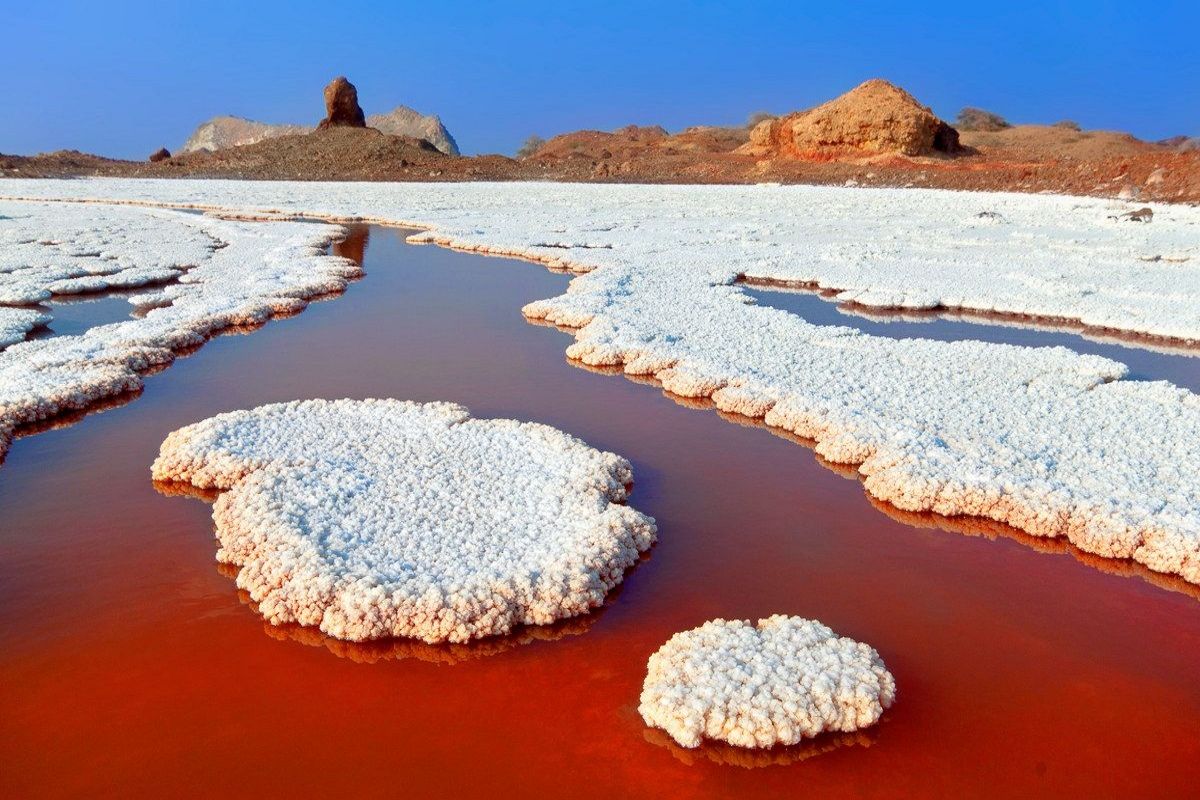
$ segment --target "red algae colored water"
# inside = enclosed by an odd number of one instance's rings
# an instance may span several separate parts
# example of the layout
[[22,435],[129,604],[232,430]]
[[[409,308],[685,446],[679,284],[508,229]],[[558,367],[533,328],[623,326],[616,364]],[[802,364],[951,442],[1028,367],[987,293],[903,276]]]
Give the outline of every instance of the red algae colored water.
[[[148,381],[143,395],[76,424],[19,439],[0,470],[0,796],[233,796],[678,797],[1193,796],[1200,779],[1200,592],[1125,565],[1109,564],[970,521],[914,518],[874,506],[855,479],[823,466],[804,445],[673,401],[656,388],[574,367],[564,360],[565,334],[523,321],[521,304],[561,292],[567,278],[526,263],[403,245],[401,232],[371,228],[365,278],[341,297],[245,336],[222,336]],[[150,482],[149,466],[168,432],[221,411],[298,398],[383,396],[463,402],[477,415],[540,420],[631,458],[637,477],[631,504],[658,519],[661,540],[598,614],[481,645],[436,648],[400,642],[355,647],[300,630],[266,627],[215,563],[210,507],[198,499],[161,495]],[[717,616],[756,618],[774,613],[809,615],[878,648],[898,680],[898,701],[877,726],[859,735],[821,738],[807,746],[750,754],[721,746],[685,751],[645,727],[635,710],[647,657],[672,634]],[[1126,351],[1135,372],[1140,351]]]

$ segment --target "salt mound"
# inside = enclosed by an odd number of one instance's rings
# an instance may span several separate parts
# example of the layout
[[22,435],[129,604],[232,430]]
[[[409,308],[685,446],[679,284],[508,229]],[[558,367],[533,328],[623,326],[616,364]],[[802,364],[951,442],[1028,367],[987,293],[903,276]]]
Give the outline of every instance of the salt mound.
[[868,645],[835,634],[826,626],[805,618],[776,615],[758,622],[715,620],[672,637],[650,659],[638,710],[647,724],[664,730],[683,747],[697,747],[703,739],[719,740],[741,747],[761,748],[793,744],[827,731],[849,732],[874,724],[895,699],[895,681],[876,651]]
[[577,439],[545,425],[507,420],[476,420],[461,406],[445,403],[420,404],[390,400],[310,400],[222,414],[169,434],[152,469],[154,478],[225,490],[214,505],[219,560],[241,567],[237,580],[270,623],[317,626],[328,635],[355,642],[394,636],[453,643],[508,632],[520,624],[543,624],[585,613],[601,603],[656,537],[654,520],[623,505],[632,468],[622,457],[592,449]]

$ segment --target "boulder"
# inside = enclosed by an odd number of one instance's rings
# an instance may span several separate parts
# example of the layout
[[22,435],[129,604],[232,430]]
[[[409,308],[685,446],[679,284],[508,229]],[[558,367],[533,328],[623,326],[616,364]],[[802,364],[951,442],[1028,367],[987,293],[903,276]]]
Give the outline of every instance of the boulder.
[[366,127],[365,115],[358,103],[357,89],[343,76],[338,76],[324,88],[324,97],[326,109],[326,117],[319,123],[318,128],[322,129],[334,126]]
[[822,159],[890,154],[913,156],[960,152],[958,132],[903,90],[883,80],[875,79],[866,82],[840,97],[812,109],[761,122],[751,132],[750,141],[738,151],[748,154]]
[[157,163],[171,158],[171,153],[164,146],[150,155],[148,160],[153,163]]

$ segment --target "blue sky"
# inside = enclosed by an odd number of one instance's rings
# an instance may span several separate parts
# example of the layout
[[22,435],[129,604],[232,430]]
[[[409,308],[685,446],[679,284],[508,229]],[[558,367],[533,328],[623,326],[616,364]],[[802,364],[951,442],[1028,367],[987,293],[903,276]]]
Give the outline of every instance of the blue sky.
[[906,88],[944,117],[952,117],[962,105],[977,105],[1019,122],[1079,121],[1084,127],[1127,130],[1149,139],[1184,133],[1200,136],[1200,1],[926,3],[939,13],[918,12],[919,5],[890,2],[645,2],[407,3],[225,2],[46,2],[30,5],[3,0],[0,17],[13,24],[0,49],[5,88],[0,123],[0,153],[28,153],[66,148],[141,159],[159,146],[178,147],[200,120],[227,113],[273,122],[314,122],[322,116],[321,88],[333,75],[346,74],[357,86],[367,114],[402,104],[440,115],[466,153],[513,151],[527,134],[657,123],[673,130],[693,124],[740,123],[753,110],[789,111],[820,103],[871,77],[884,77]]

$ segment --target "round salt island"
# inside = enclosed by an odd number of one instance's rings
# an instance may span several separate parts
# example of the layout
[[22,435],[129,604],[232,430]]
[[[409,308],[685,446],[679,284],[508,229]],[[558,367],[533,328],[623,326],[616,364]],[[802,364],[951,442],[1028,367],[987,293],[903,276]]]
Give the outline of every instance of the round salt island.
[[461,405],[388,400],[309,400],[222,414],[170,433],[151,469],[155,479],[223,491],[213,505],[219,560],[239,567],[237,585],[248,593],[268,622],[311,626],[348,642],[404,636],[430,642],[459,642],[508,632],[520,624],[546,624],[596,608],[656,537],[654,520],[622,504],[633,475],[628,461],[550,427],[529,422],[473,419]]
[[776,615],[758,622],[714,620],[694,629],[673,635],[650,659],[638,710],[648,725],[662,729],[683,747],[696,747],[705,739],[722,741],[739,747],[758,748],[794,744],[827,731],[851,732],[875,723],[895,699],[895,681],[876,651],[868,645],[838,635],[821,623],[799,617]]

